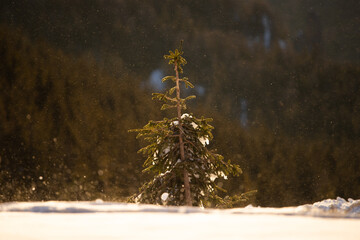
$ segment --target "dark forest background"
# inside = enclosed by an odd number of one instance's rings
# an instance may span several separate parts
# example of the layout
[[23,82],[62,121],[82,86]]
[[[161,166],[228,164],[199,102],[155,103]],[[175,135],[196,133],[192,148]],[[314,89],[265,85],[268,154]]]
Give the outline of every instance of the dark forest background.
[[183,71],[197,87],[193,91],[198,97],[190,107],[190,112],[214,118],[214,140],[211,147],[241,166],[244,173],[223,183],[230,195],[257,189],[258,193],[250,203],[263,206],[285,206],[309,203],[327,198],[343,197],[360,198],[360,2],[353,0],[294,0],[290,1],[190,0],[56,0],[1,0],[0,8],[0,201],[49,200],[92,200],[98,198],[114,201],[122,201],[135,192],[149,176],[141,174],[143,157],[136,152],[143,145],[127,130],[141,127],[149,120],[159,120],[172,113],[159,111],[159,103],[151,101],[151,93],[159,87],[150,76],[163,76],[172,73],[162,56],[176,47],[183,38],[185,55],[189,63]]

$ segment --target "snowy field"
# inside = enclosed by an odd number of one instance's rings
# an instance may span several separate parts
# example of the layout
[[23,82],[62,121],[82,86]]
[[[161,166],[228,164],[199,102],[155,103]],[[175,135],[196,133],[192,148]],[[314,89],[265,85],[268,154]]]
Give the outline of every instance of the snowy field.
[[45,240],[71,239],[84,240],[99,239],[103,240],[116,239],[169,239],[173,240],[180,239],[204,239],[208,240],[217,239],[257,239],[335,239],[360,239],[360,200],[336,198],[326,200],[309,205],[283,208],[263,208],[249,206],[245,208],[230,209],[224,210],[181,207],[165,207],[159,206],[104,202],[100,200],[89,202],[19,202],[0,204],[0,240],[33,240],[38,239]]

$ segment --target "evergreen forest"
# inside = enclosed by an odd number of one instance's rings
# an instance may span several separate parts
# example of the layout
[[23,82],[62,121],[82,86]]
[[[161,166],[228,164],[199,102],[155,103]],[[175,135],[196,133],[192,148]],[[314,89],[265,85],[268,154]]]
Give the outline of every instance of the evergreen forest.
[[241,166],[243,173],[239,176],[232,176],[225,182],[218,178],[216,184],[229,190],[220,197],[258,190],[248,204],[277,207],[310,203],[327,198],[360,198],[360,44],[359,19],[360,3],[354,0],[290,0],[220,0],[166,0],[162,1],[118,0],[21,0],[17,1],[1,0],[0,8],[0,201],[89,200],[124,201],[152,177],[142,173],[144,158],[137,152],[145,143],[127,131],[146,125],[149,119],[158,120],[165,118],[167,113],[159,110],[159,104],[151,100],[151,93],[161,91],[161,79],[174,70],[163,61],[162,56],[184,39],[185,59],[190,63],[186,68],[186,75],[196,88],[182,90],[185,95],[196,95],[197,99],[188,103],[192,112],[198,116],[212,116],[215,136],[210,145],[233,163]]

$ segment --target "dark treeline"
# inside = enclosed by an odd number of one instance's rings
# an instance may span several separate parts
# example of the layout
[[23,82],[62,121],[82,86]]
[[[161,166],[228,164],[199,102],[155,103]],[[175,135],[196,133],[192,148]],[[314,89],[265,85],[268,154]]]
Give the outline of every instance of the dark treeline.
[[[36,199],[89,199],[102,193],[111,192],[111,197],[122,197],[137,189],[135,184],[142,178],[135,160],[140,158],[135,154],[140,145],[126,130],[136,127],[140,123],[144,123],[144,118],[155,118],[157,111],[150,99],[138,88],[139,80],[135,77],[124,73],[119,81],[106,75],[94,62],[85,57],[74,60],[60,51],[52,49],[45,43],[33,43],[19,33],[2,26],[0,32],[1,52],[1,98],[0,102],[1,136],[1,147],[0,151],[1,161],[1,200]],[[122,72],[127,70],[116,69]]]
[[[147,176],[141,174],[142,157],[136,153],[142,144],[127,129],[142,127],[149,119],[158,120],[167,114],[159,111],[159,105],[151,101],[151,85],[148,79],[152,70],[159,69],[166,75],[170,70],[161,56],[178,45],[180,39],[184,40],[185,56],[189,63],[186,67],[186,73],[196,86],[195,92],[198,96],[190,111],[214,117],[215,137],[214,146],[226,157],[243,168],[244,174],[225,183],[231,194],[255,189],[259,190],[253,203],[265,206],[281,206],[305,203],[336,196],[360,198],[360,152],[358,148],[360,141],[360,82],[358,18],[355,10],[359,3],[346,4],[333,0],[323,8],[318,3],[312,6],[310,1],[293,1],[285,4],[280,1],[237,1],[233,0],[215,1],[126,1],[25,1],[5,1],[1,4],[0,59],[0,201],[61,199],[66,200],[88,200],[100,197],[107,200],[122,200],[134,193]],[[333,26],[334,18],[342,22]],[[339,29],[342,34],[333,34]]]

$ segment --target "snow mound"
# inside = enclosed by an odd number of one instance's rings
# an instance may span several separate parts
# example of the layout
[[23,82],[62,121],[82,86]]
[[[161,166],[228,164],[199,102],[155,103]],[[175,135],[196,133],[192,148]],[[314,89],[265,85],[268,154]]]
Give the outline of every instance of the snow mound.
[[259,214],[265,214],[288,215],[296,215],[305,216],[322,217],[345,218],[360,218],[360,200],[354,200],[349,197],[348,201],[342,198],[338,197],[335,199],[328,199],[311,204],[302,205],[297,207],[271,208],[254,207],[251,205],[241,209],[235,209],[229,210],[234,213]]
[[311,204],[303,205],[296,207],[273,208],[255,207],[251,205],[244,208],[224,209],[204,209],[196,207],[174,207],[140,204],[119,203],[111,202],[103,202],[102,200],[98,200],[91,202],[60,202],[56,201],[40,202],[16,202],[0,204],[0,212],[22,212],[45,213],[133,213],[184,213],[182,214],[201,213],[208,214],[213,213],[236,214],[260,214],[283,215],[293,215],[321,217],[355,218],[360,218],[360,200],[354,200],[350,198],[346,201],[345,199],[338,197],[339,198],[325,200]]
[[310,205],[310,204],[297,207],[299,211],[302,212],[315,216],[320,216],[325,215],[332,216],[337,217],[335,216],[350,217],[360,217],[360,199],[356,200],[349,198],[348,201],[340,197],[335,198],[337,199],[329,199],[314,203],[314,204]]

